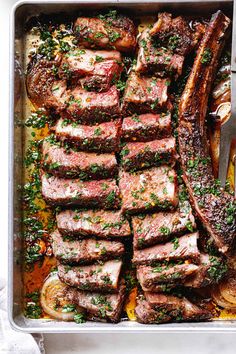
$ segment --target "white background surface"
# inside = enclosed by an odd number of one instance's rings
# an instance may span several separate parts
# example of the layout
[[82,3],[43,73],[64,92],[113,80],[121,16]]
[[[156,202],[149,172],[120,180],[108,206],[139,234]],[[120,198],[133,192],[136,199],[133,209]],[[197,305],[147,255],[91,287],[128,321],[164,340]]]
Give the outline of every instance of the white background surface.
[[[236,334],[200,334],[196,333],[194,334],[127,334],[117,334],[95,335],[91,334],[75,335],[59,335],[53,334],[49,335],[45,335],[46,354],[68,354],[72,353],[87,354],[142,354],[174,354],[178,353],[185,354],[232,354],[236,353]],[[8,119],[9,83],[9,22],[10,10],[15,2],[14,0],[0,0],[0,68],[1,72],[0,77],[0,117],[1,121],[0,136],[1,167],[0,180],[1,189],[0,200],[0,276],[6,277],[7,273],[7,202],[8,156]]]

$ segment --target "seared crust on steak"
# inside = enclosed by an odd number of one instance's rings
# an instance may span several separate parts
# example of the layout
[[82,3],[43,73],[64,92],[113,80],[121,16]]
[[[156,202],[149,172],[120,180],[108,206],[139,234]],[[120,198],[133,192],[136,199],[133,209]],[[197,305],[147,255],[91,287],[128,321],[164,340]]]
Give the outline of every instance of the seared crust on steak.
[[124,252],[124,246],[121,242],[104,240],[87,239],[77,240],[63,240],[63,236],[58,232],[60,231],[56,230],[51,234],[53,251],[55,257],[62,263],[67,264],[72,264],[76,263],[83,264],[88,264],[96,261],[112,259],[121,257]]
[[78,17],[74,25],[74,31],[79,45],[88,48],[102,48],[109,49],[114,48],[122,52],[130,52],[134,50],[136,46],[136,28],[132,20],[127,17],[120,15],[115,14],[114,17],[114,12],[110,17],[109,13],[98,18]]
[[148,113],[140,115],[135,114],[132,116],[124,118],[122,124],[122,129],[121,134],[122,140],[127,141],[147,141],[164,138],[170,136],[172,131],[171,122],[171,117],[170,113],[163,113],[157,114]]
[[155,140],[148,142],[131,142],[126,144],[122,149],[120,153],[122,157],[121,159],[121,163],[125,171],[133,170],[132,171],[143,169],[154,166],[158,166],[167,164],[173,166],[175,162],[177,156],[176,151],[176,147],[175,138],[172,137],[159,140]]
[[59,230],[62,234],[76,237],[93,236],[101,238],[126,237],[131,235],[130,227],[128,222],[122,214],[121,211],[114,211],[94,210],[82,211],[67,210],[59,212],[56,217],[57,222],[57,226]]
[[63,141],[72,143],[79,149],[84,151],[105,152],[116,152],[119,148],[120,136],[121,120],[117,119],[113,121],[101,123],[93,126],[84,125],[74,122],[69,122],[67,120],[59,119],[54,128],[55,134],[57,138]]
[[194,208],[199,218],[210,235],[214,240],[219,250],[224,253],[228,253],[233,250],[235,244],[236,232],[236,208],[235,199],[230,195],[222,191],[216,183],[213,175],[205,124],[208,98],[220,54],[223,47],[225,37],[230,21],[220,10],[213,15],[202,40],[193,66],[192,71],[189,77],[179,105],[179,149],[183,173],[183,178],[188,190]]
[[93,291],[112,292],[116,292],[118,287],[118,282],[122,264],[122,261],[118,260],[112,260],[104,263],[82,266],[69,266],[61,264],[58,265],[58,275],[61,281],[69,285],[77,288],[83,290]]
[[60,205],[69,206],[74,205],[82,207],[98,207],[106,209],[117,209],[120,203],[119,194],[119,189],[117,185],[115,180],[108,179],[106,180],[100,180],[82,181],[78,179],[70,179],[60,178],[42,173],[41,177],[42,189],[42,195],[46,202],[52,205]]
[[164,244],[157,245],[147,248],[140,250],[134,250],[133,257],[133,263],[137,265],[144,265],[155,264],[155,262],[160,262],[166,260],[181,260],[192,259],[198,262],[200,255],[197,244],[197,240],[199,236],[197,231],[194,233],[188,234],[178,238],[178,239],[171,242],[168,242]]
[[116,159],[115,154],[100,154],[89,152],[75,151],[71,149],[69,151],[56,142],[53,143],[46,139],[43,142],[42,150],[43,160],[43,165],[47,172],[60,177],[67,177],[72,178],[77,177],[82,180],[93,179],[101,179],[113,177],[117,174],[118,168]]
[[91,292],[78,290],[73,288],[69,288],[67,295],[67,299],[85,309],[88,313],[87,318],[92,320],[99,321],[118,322],[120,319],[123,304],[125,297],[125,285],[121,282],[119,288],[118,293],[112,294],[101,294],[97,292]]

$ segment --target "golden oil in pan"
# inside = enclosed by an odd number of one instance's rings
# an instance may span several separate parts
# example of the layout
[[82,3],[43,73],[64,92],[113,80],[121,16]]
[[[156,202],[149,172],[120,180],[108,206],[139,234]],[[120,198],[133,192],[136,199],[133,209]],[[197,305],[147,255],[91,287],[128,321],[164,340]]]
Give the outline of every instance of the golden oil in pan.
[[[56,260],[53,255],[51,256],[44,256],[42,261],[38,261],[32,264],[32,268],[23,271],[24,294],[26,294],[35,292],[40,290],[45,279],[48,275],[56,266]],[[217,175],[218,167],[219,141],[220,127],[221,123],[219,119],[214,121],[212,119],[209,129],[209,137],[214,171]],[[25,35],[24,46],[24,72],[26,70],[29,59],[29,55],[31,51],[36,49],[40,43],[39,34],[37,31],[31,31]],[[39,140],[44,138],[49,134],[49,130],[47,127],[39,130],[25,127],[24,130],[24,137],[25,141],[24,152],[25,153],[33,134],[35,135],[34,138]],[[124,308],[130,321],[135,321],[136,317],[134,311],[136,305],[137,287],[132,289],[127,297]],[[216,100],[212,99],[210,109],[213,112],[221,112],[222,114],[228,110],[223,111],[221,108],[224,104],[226,108],[230,103],[230,87],[221,97]],[[233,158],[236,152],[236,141],[234,141],[231,151],[231,157],[229,165],[228,178],[231,188],[234,188],[234,171]],[[24,89],[23,110],[23,121],[35,110],[28,98],[25,90]],[[236,313],[220,309],[215,304],[217,314],[220,314],[214,319],[223,320],[229,320],[236,319]],[[141,32],[149,25],[154,23],[156,18],[152,15],[147,17],[143,17],[138,19],[140,23],[138,27],[139,32]],[[46,227],[53,217],[52,213],[39,210],[38,215],[44,226]],[[24,166],[24,174],[25,184],[28,180],[28,173],[26,168]],[[40,246],[43,252],[45,246],[44,241],[40,241]],[[45,202],[41,198],[38,202],[41,204]],[[44,313],[42,313],[41,317],[49,317]],[[68,39],[70,42],[71,38]]]

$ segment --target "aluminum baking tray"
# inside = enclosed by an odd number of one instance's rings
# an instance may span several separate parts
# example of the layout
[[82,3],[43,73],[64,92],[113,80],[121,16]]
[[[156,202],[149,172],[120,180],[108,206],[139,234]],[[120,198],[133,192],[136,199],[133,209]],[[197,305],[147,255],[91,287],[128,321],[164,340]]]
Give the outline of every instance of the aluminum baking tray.
[[213,322],[151,325],[144,325],[130,321],[123,321],[117,324],[113,324],[89,322],[80,325],[70,322],[61,322],[54,320],[41,319],[37,320],[28,319],[23,316],[22,305],[22,295],[23,289],[21,267],[22,244],[21,239],[21,217],[20,186],[23,181],[22,155],[24,138],[23,122],[25,113],[25,108],[23,102],[23,75],[19,68],[24,56],[24,24],[29,17],[43,13],[73,12],[84,9],[91,10],[113,7],[128,13],[139,15],[152,14],[165,10],[187,15],[209,16],[216,10],[221,9],[228,15],[232,17],[233,1],[229,0],[216,1],[208,0],[186,0],[174,1],[169,0],[149,1],[122,0],[112,1],[102,0],[90,1],[83,0],[81,1],[20,1],[14,7],[11,14],[11,51],[10,82],[11,86],[10,97],[10,108],[9,167],[10,171],[9,192],[9,267],[8,310],[10,323],[14,329],[26,332],[59,333],[97,333],[122,332],[126,333],[135,332],[197,332],[236,332],[236,321],[226,321],[218,320]]

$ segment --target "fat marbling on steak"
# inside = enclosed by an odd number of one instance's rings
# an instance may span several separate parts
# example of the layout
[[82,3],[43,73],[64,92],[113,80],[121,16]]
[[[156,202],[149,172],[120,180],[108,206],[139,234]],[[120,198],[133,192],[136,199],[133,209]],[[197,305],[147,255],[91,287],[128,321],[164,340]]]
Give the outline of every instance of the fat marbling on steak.
[[53,254],[61,263],[68,264],[72,264],[77,263],[81,264],[92,263],[92,262],[102,260],[102,261],[110,259],[119,258],[123,255],[124,251],[124,246],[121,242],[104,240],[96,240],[92,238],[87,239],[75,240],[70,240],[64,239],[57,229],[51,234],[52,242]]
[[100,238],[127,237],[131,236],[131,232],[128,220],[122,215],[121,211],[89,210],[82,211],[70,210],[65,210],[56,215],[57,226],[60,232],[64,235],[75,236],[75,237],[94,236]]
[[116,152],[119,148],[120,136],[121,124],[121,120],[117,119],[113,121],[97,124],[93,126],[86,125],[82,125],[77,122],[72,122],[66,119],[59,119],[54,127],[54,131],[57,138],[63,141],[72,143],[74,145],[79,149],[84,151],[103,152]]
[[71,148],[70,150],[66,149],[55,141],[52,141],[46,138],[44,139],[42,147],[43,163],[44,168],[47,172],[60,177],[66,177],[70,178],[77,177],[82,180],[93,179],[103,179],[113,177],[117,174],[118,168],[116,158],[114,153],[106,154],[100,154],[91,152],[75,151]]
[[179,150],[183,172],[183,178],[186,185],[194,208],[199,218],[221,252],[228,253],[233,250],[235,244],[236,232],[236,203],[234,197],[223,191],[219,188],[219,184],[214,180],[205,123],[208,99],[218,62],[223,46],[227,30],[230,24],[230,20],[220,11],[213,15],[204,35],[197,53],[192,70],[181,98],[179,106],[179,129],[178,127]]
[[71,266],[60,264],[58,266],[58,275],[61,281],[69,285],[77,288],[83,290],[91,291],[112,292],[116,292],[118,288],[118,283],[122,264],[122,260],[111,260],[100,264],[96,264],[81,266]]

